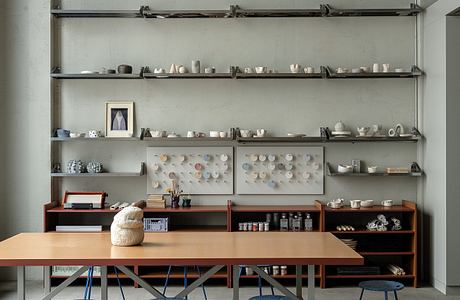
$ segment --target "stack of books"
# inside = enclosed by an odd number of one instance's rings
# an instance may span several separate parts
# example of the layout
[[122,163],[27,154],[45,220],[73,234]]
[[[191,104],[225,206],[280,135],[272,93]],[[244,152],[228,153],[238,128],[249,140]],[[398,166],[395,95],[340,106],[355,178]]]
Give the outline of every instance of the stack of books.
[[163,196],[164,195],[161,195],[149,194],[146,202],[147,204],[146,208],[165,208],[166,206],[166,202]]

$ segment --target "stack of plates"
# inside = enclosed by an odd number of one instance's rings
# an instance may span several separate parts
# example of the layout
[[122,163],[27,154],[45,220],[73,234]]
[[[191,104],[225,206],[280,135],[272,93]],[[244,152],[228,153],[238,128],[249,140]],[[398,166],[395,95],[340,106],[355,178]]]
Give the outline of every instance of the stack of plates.
[[357,245],[357,241],[352,239],[341,239],[341,241],[345,243],[345,244],[351,248],[356,251]]
[[351,131],[332,131],[332,135],[335,137],[347,137],[351,136]]

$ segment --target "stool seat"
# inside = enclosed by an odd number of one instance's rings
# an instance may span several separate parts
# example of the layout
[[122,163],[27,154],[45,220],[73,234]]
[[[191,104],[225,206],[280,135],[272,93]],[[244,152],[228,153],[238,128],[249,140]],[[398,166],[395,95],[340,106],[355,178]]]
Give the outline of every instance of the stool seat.
[[366,290],[375,291],[384,291],[382,292],[398,291],[404,288],[404,284],[394,281],[376,280],[372,280],[370,281],[364,281],[359,283],[359,287]]
[[250,298],[249,300],[291,300],[293,299],[286,296],[274,295],[266,295],[264,296],[255,296]]

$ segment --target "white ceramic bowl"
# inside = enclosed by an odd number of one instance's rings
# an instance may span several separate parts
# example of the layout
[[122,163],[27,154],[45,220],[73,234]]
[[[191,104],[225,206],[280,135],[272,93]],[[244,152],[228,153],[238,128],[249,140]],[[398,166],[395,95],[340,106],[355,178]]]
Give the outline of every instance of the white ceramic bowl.
[[341,173],[351,173],[353,170],[353,166],[349,165],[343,165],[339,164],[338,167],[338,172]]
[[371,207],[375,204],[373,204],[374,200],[362,200],[361,203],[361,207]]
[[210,131],[209,134],[209,136],[213,138],[217,138],[220,137],[220,132],[218,131]]
[[376,166],[370,166],[366,169],[368,169],[368,173],[375,173],[377,172],[377,168],[379,167]]

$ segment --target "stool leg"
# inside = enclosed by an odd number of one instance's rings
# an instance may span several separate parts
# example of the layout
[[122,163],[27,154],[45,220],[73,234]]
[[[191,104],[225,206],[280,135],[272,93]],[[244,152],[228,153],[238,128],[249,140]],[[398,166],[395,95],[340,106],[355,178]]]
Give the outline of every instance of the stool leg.
[[258,281],[259,295],[262,296],[262,279],[260,275],[258,275]]
[[165,295],[169,280],[170,275],[172,268],[171,264],[168,269],[167,276],[165,280],[164,288],[163,289],[163,293],[161,294]]
[[[184,289],[187,288],[188,284],[188,280],[187,276],[188,272],[188,266],[184,266]],[[188,299],[188,296],[186,296],[185,299]]]
[[386,290],[384,293],[385,300],[388,300],[388,293]]
[[398,300],[398,298],[396,290],[395,289],[394,294],[395,300]]
[[363,295],[364,291],[364,289],[362,289],[359,300],[362,300]]

